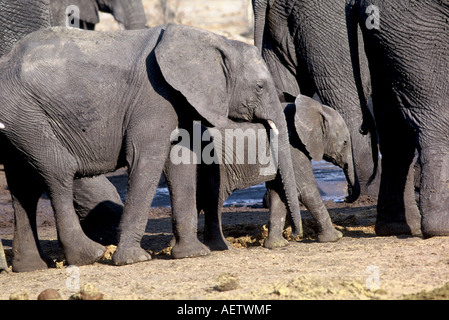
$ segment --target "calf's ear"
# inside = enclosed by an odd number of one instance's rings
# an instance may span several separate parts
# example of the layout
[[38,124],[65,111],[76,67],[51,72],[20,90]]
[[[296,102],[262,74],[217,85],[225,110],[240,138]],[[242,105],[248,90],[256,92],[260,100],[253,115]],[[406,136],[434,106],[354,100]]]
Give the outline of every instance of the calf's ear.
[[295,105],[296,111],[294,117],[295,128],[299,138],[306,148],[311,158],[316,161],[320,161],[323,159],[325,144],[326,117],[323,113],[323,109],[321,104],[311,98],[299,94],[295,101]]
[[161,40],[155,49],[156,60],[167,83],[182,94],[198,113],[214,126],[222,127],[226,125],[229,112],[232,71],[232,47],[227,39],[210,32],[192,27],[173,24],[169,24],[163,34]]

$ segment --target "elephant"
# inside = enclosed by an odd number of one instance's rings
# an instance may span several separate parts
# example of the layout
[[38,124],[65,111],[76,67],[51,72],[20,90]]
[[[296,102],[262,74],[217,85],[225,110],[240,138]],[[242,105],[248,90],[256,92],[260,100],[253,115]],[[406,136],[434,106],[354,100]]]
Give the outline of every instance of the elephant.
[[[81,225],[86,234],[92,239],[103,244],[116,244],[117,240],[117,231],[118,225],[122,212],[123,205],[115,187],[112,185],[104,175],[94,177],[74,179],[74,204],[77,214],[81,221]],[[52,18],[49,0],[36,1],[32,0],[8,1],[0,0],[0,37],[2,41],[0,44],[0,57],[9,52],[15,43],[28,34],[38,30],[50,27],[52,24]],[[0,258],[0,269],[7,269],[7,264],[3,254]],[[21,271],[29,271],[28,268],[34,268],[31,266],[24,265]],[[4,152],[0,156],[0,163],[3,163]],[[0,137],[0,146],[3,150],[3,139]],[[17,267],[12,269],[17,272]],[[0,252],[4,252],[1,247]]]
[[378,161],[377,136],[374,122],[369,112],[368,101],[371,94],[370,77],[366,58],[362,53],[360,57],[361,81],[355,81],[347,32],[345,1],[311,0],[252,0],[254,15],[254,42],[259,49],[273,76],[279,95],[283,101],[292,102],[299,93],[311,97],[316,93],[322,102],[338,111],[344,119],[351,133],[356,168],[361,188],[361,194],[377,197],[379,187]]
[[[86,237],[81,228],[73,204],[73,179],[97,176],[128,165],[128,192],[119,227],[119,241],[112,259],[115,265],[130,264],[151,259],[150,255],[139,245],[145,229],[149,208],[171,147],[170,136],[177,127],[188,127],[192,120],[200,119],[214,126],[225,126],[228,120],[265,123],[279,133],[279,172],[284,184],[287,203],[294,219],[301,220],[288,139],[287,124],[268,68],[255,47],[193,27],[170,24],[150,29],[113,32],[87,32],[71,28],[49,28],[32,33],[21,40],[2,59],[0,65],[0,134],[6,141],[4,152],[5,171],[15,210],[15,225],[13,270],[45,269],[46,265],[40,253],[34,217],[39,196],[46,189],[54,209],[59,241],[68,264],[81,265],[93,263],[103,255],[106,248]],[[189,165],[177,167],[186,175],[191,175],[182,186],[188,201],[174,219],[192,224],[196,221],[196,171]],[[179,240],[176,246],[179,253],[189,252],[189,256],[205,255],[210,251],[196,238],[196,228],[184,228],[177,233]]]
[[[284,192],[278,175],[275,170],[270,173],[261,174],[265,169],[266,161],[261,161],[260,155],[265,155],[270,148],[263,124],[243,123],[231,123],[225,128],[212,128],[216,131],[212,136],[215,150],[222,150],[214,152],[215,160],[212,164],[200,163],[198,172],[197,203],[199,213],[202,209],[205,215],[204,238],[205,244],[212,250],[225,250],[229,248],[221,227],[221,213],[223,203],[234,191],[266,182],[270,212],[269,233],[264,242],[264,247],[273,248],[285,246],[288,242],[282,235],[286,220],[287,209]],[[349,130],[339,113],[311,98],[299,95],[294,103],[283,104],[286,119],[289,131],[290,146],[299,201],[303,203],[310,212],[318,227],[318,241],[323,242],[337,241],[342,237],[342,233],[333,227],[329,214],[322,200],[312,169],[311,159],[318,161],[324,159],[333,163],[343,169],[348,183],[348,195],[344,201],[355,202],[361,192],[354,167],[352,148]],[[232,154],[237,154],[243,151],[239,158],[253,154],[258,159],[241,161],[227,161],[226,157]],[[233,143],[233,136],[242,138],[247,136],[247,143],[240,148],[237,142]],[[293,229],[300,229],[296,224]],[[261,129],[262,135],[257,134]],[[207,137],[203,140],[208,141]]]
[[[68,7],[73,5],[79,7],[79,28],[90,30],[94,30],[97,23],[99,23],[99,12],[111,13],[122,28],[127,30],[138,29],[144,29],[146,26],[146,17],[143,5],[141,0],[51,0],[50,2],[54,26],[67,26],[68,13],[66,12]],[[74,14],[71,10],[70,14]]]
[[[372,94],[374,114],[379,136],[379,148],[382,155],[381,164],[382,169],[375,229],[377,235],[384,236],[403,234],[422,235],[424,238],[449,235],[449,220],[448,159],[449,147],[447,138],[449,134],[449,83],[448,68],[449,30],[448,26],[449,8],[447,1],[428,1],[424,2],[368,0],[364,1],[347,1],[349,39],[354,53],[359,47],[359,39],[355,30],[361,27],[365,52],[367,56],[372,82]],[[415,202],[414,187],[414,162],[416,152],[420,175],[418,180],[419,188],[419,202]],[[356,62],[355,74],[359,73]]]

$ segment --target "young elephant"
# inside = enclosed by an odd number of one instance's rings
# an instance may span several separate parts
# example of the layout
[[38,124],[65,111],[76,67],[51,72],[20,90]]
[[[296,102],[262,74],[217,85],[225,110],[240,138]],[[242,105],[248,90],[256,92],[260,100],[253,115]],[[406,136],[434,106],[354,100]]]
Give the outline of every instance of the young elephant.
[[[293,104],[284,105],[286,118],[289,129],[290,145],[299,199],[307,208],[318,225],[318,241],[323,242],[337,241],[343,235],[333,227],[329,214],[321,198],[313,172],[310,159],[318,161],[324,159],[333,163],[343,169],[348,182],[348,195],[344,201],[351,202],[356,200],[361,192],[353,163],[353,155],[349,130],[338,112],[310,98],[300,95]],[[222,205],[233,191],[265,182],[268,190],[270,215],[268,238],[264,241],[264,246],[268,248],[280,247],[286,245],[287,241],[282,235],[287,212],[281,180],[274,170],[271,174],[261,175],[263,169],[259,159],[251,164],[226,163],[225,159],[233,150],[228,150],[228,145],[223,146],[222,140],[222,162],[218,165],[210,165],[202,164],[199,171],[198,198],[198,210],[203,209],[205,214],[205,243],[211,250],[225,250],[229,247],[222,233],[221,222]],[[261,124],[238,123],[219,130],[224,138],[226,129],[236,129],[246,133],[264,128]],[[257,155],[264,154],[269,147],[258,142],[258,147],[265,147],[262,151],[258,150]],[[245,149],[249,158],[251,145],[247,144]]]
[[[13,271],[29,271],[47,267],[40,251],[35,219],[37,202],[43,191],[47,190],[54,209],[59,241],[68,264],[82,265],[94,262],[103,255],[105,248],[87,237],[81,228],[73,203],[74,178],[97,176],[124,166],[129,168],[128,192],[119,228],[119,242],[112,261],[118,265],[150,260],[150,256],[140,245],[152,200],[170,149],[170,136],[175,129],[193,120],[204,121],[214,126],[225,126],[229,119],[266,123],[279,131],[280,145],[288,145],[287,126],[271,75],[255,47],[227,39],[207,31],[191,27],[171,24],[167,26],[144,30],[111,32],[88,32],[76,29],[50,28],[33,33],[17,43],[11,51],[0,60],[0,132],[7,145],[1,150],[5,158],[5,172],[12,197],[15,216]],[[292,215],[300,217],[299,206],[289,148],[279,148],[280,157],[279,166]],[[185,228],[180,231],[176,250],[194,256],[207,254],[210,250],[198,241],[195,228]],[[196,171],[183,170],[187,177],[183,189],[191,192],[186,197],[190,201],[175,219],[189,221],[192,226],[196,220]]]

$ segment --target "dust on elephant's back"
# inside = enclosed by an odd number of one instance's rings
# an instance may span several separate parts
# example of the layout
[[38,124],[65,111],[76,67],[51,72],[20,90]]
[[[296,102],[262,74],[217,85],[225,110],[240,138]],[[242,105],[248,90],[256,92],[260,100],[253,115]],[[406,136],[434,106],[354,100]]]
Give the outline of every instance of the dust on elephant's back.
[[[147,79],[145,59],[157,43],[158,34],[136,32],[92,33],[88,39],[78,35],[85,32],[74,29],[51,28],[41,32],[35,42],[18,48],[25,51],[19,75],[30,95],[40,97],[39,109],[43,109],[46,117],[40,121],[49,124],[50,131],[43,126],[43,134],[57,138],[78,159],[80,170],[95,171],[93,167],[114,169],[118,163],[111,162],[111,158],[116,158],[122,149],[123,131],[112,130],[109,128],[122,128],[128,116],[128,107],[143,92],[152,90],[151,86],[142,79]],[[115,155],[111,157],[111,150],[115,151]],[[36,112],[36,118],[42,113]],[[53,77],[59,81],[52,81]],[[76,155],[83,155],[82,159]],[[147,45],[142,48],[142,43]],[[96,54],[90,52],[95,50]]]

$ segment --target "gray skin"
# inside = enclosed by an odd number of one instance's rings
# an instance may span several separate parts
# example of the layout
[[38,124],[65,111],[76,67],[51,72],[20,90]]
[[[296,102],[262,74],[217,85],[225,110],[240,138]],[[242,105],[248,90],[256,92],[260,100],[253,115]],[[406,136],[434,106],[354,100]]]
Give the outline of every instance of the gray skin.
[[28,34],[34,31],[51,26],[51,15],[49,11],[49,0],[32,1],[28,0],[19,0],[13,2],[9,0],[0,0],[0,57],[10,51],[14,44]]
[[[449,58],[448,54],[449,44],[449,6],[447,1],[421,1],[417,2],[369,0],[370,1],[351,1],[348,5],[351,45],[354,51],[359,47],[355,33],[358,24],[362,30],[365,49],[368,59],[372,77],[374,114],[379,134],[379,145],[382,156],[382,174],[377,209],[376,234],[381,235],[412,234],[421,234],[425,237],[449,235],[449,198],[448,179],[449,165],[447,160],[449,155],[448,137],[449,133],[449,76],[448,72]],[[418,163],[420,167],[419,188],[419,204],[416,203],[414,195],[414,173],[413,166],[416,149],[418,153]]]
[[[88,237],[105,245],[117,243],[117,232],[118,226],[123,209],[123,205],[115,187],[110,183],[104,175],[88,178],[74,179],[74,203],[78,217],[80,218],[82,228]],[[32,0],[8,1],[0,0],[0,38],[2,41],[0,44],[0,57],[11,50],[14,44],[28,34],[35,31],[52,26],[52,19],[49,0],[36,1]],[[0,269],[7,269],[7,262],[0,255]],[[0,163],[3,163],[4,151],[0,156]],[[22,271],[28,271],[27,265],[23,265]],[[3,140],[0,136],[0,143],[4,149]],[[29,216],[30,221],[35,221],[35,217]],[[34,241],[31,237],[26,239]],[[17,267],[12,269],[16,271]]]
[[[39,29],[49,27],[51,24],[51,17],[49,13],[49,0],[38,1],[22,0],[14,1],[14,2],[7,0],[0,0],[0,57],[9,52],[15,43],[26,35]],[[9,271],[4,252],[1,240],[0,241],[0,271]],[[23,17],[27,17],[27,19],[23,19]]]
[[[318,161],[324,159],[333,163],[344,170],[348,183],[348,195],[345,200],[349,202],[355,201],[361,192],[354,168],[351,143],[349,131],[342,117],[334,110],[306,96],[299,96],[294,104],[284,104],[286,120],[289,128],[290,146],[299,200],[306,206],[317,224],[318,232],[318,241],[323,242],[338,241],[343,235],[333,227],[329,214],[322,200],[313,172],[310,159]],[[200,164],[198,183],[198,207],[199,211],[203,210],[205,214],[205,227],[204,234],[205,244],[212,250],[226,250],[230,247],[222,232],[221,218],[222,206],[224,202],[234,191],[266,182],[270,212],[269,233],[263,245],[268,248],[275,248],[284,246],[288,243],[282,234],[285,225],[288,209],[285,202],[285,194],[276,171],[270,174],[260,174],[265,167],[257,160],[252,164],[248,164],[248,159],[244,164],[240,164],[236,161],[229,163],[225,163],[225,154],[236,154],[236,145],[231,151],[223,138],[221,144],[214,147],[222,149],[222,159],[220,164]],[[225,128],[240,129],[244,132],[252,133],[264,128],[263,124],[236,123]],[[270,145],[263,145],[263,150],[257,150],[257,154],[265,154]],[[249,157],[248,145],[246,141],[245,157]],[[225,129],[220,128],[221,136],[225,138]],[[294,230],[299,226],[293,225]],[[257,146],[261,146],[257,141]]]
[[67,20],[68,18],[66,10],[68,6],[73,5],[77,6],[79,9],[79,26],[81,29],[94,30],[97,23],[99,23],[99,11],[112,14],[117,22],[119,23],[122,29],[130,30],[137,29],[144,29],[146,26],[146,19],[145,12],[143,7],[142,0],[50,0],[53,22],[53,26],[66,26]]
[[[229,119],[243,121],[272,122],[279,132],[279,167],[290,211],[295,219],[301,219],[288,139],[287,127],[271,76],[256,48],[237,41],[233,41],[206,31],[186,26],[170,25],[145,30],[96,33],[64,28],[51,28],[33,33],[17,43],[11,51],[0,60],[0,113],[1,133],[7,142],[5,157],[5,171],[12,196],[16,221],[13,248],[14,252],[13,269],[24,270],[46,268],[45,262],[41,257],[34,218],[38,198],[45,189],[51,200],[55,214],[59,240],[67,262],[76,265],[90,264],[102,256],[106,248],[87,237],[81,229],[73,204],[73,178],[78,177],[90,177],[113,171],[120,167],[129,166],[128,192],[119,228],[119,242],[112,260],[117,266],[152,259],[140,245],[153,197],[170,149],[170,134],[179,126],[189,128],[195,119],[205,121],[214,126],[225,126]],[[182,188],[190,202],[173,219],[186,221],[186,225],[196,225],[196,171],[178,166],[185,177]],[[176,251],[193,256],[206,255],[210,251],[196,238],[196,228],[179,228]]]
[[260,50],[272,74],[279,94],[282,100],[290,103],[299,93],[311,97],[316,93],[323,104],[330,106],[341,114],[351,133],[356,168],[361,186],[361,194],[377,197],[379,186],[379,175],[374,176],[378,169],[374,164],[377,163],[378,153],[374,122],[368,113],[367,102],[371,92],[369,73],[365,56],[360,56],[362,66],[361,81],[355,82],[352,64],[346,24],[345,1],[313,0],[253,0],[253,7],[255,18],[255,44]]

